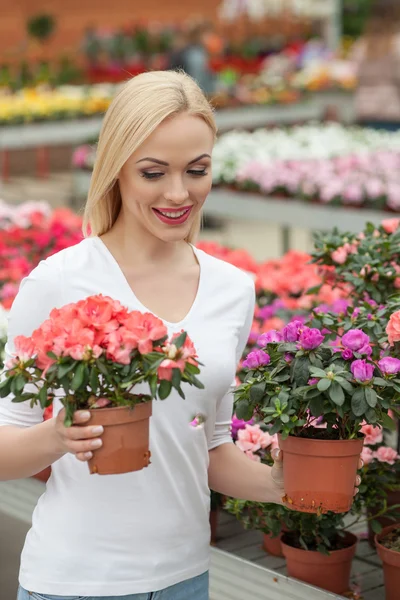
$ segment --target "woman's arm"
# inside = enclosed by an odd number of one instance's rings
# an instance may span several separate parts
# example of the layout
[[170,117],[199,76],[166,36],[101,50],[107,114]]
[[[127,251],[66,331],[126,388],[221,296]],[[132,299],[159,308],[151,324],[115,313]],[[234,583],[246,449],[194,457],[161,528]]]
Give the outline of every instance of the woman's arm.
[[282,462],[274,451],[274,468],[251,460],[233,443],[225,443],[209,451],[209,485],[210,489],[225,495],[240,499],[258,502],[269,502],[283,505],[282,497],[284,496]]

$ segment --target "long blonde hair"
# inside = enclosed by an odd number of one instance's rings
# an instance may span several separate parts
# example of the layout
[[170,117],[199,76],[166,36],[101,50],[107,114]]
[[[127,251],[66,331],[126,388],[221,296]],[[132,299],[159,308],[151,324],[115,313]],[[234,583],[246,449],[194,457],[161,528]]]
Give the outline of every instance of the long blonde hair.
[[[113,226],[119,214],[122,202],[118,179],[119,172],[127,160],[165,119],[174,115],[185,112],[202,118],[216,135],[217,130],[212,108],[196,82],[183,72],[167,71],[154,71],[137,75],[127,82],[113,100],[107,111],[101,128],[94,167],[83,219],[83,233],[85,237],[103,235]],[[185,241],[194,242],[201,227],[201,214],[199,214]]]

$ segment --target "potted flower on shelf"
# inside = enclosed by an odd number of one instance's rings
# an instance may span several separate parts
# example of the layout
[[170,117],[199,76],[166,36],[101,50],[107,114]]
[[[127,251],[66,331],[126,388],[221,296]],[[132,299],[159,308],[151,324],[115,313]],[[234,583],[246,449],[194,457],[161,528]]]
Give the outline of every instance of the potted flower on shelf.
[[[279,433],[279,443],[284,455],[284,482],[286,495],[282,500],[294,510],[321,514],[325,512],[346,513],[352,507],[355,480],[360,456],[363,447],[362,422],[385,426],[393,425],[388,413],[394,402],[396,381],[392,381],[395,376],[384,374],[379,366],[368,359],[368,337],[362,330],[351,330],[347,335],[351,342],[360,338],[365,342],[346,359],[319,329],[307,327],[301,321],[294,321],[285,327],[282,332],[271,331],[259,338],[261,349],[250,353],[243,365],[248,371],[245,382],[235,391],[237,417],[246,419],[256,413],[261,421],[271,426],[270,434]],[[315,427],[316,423],[322,416],[327,428]]]
[[[357,540],[356,536],[344,530],[343,515],[332,513],[318,515],[291,510],[284,506],[276,504],[253,502],[229,498],[224,507],[248,528],[264,532],[263,548],[271,555],[285,557],[289,575],[296,578],[335,593],[343,593],[349,591],[349,581],[352,561],[355,553]],[[272,465],[271,450],[278,445],[278,436],[262,430],[259,424],[254,425],[246,425],[245,429],[238,432],[236,444],[250,459],[259,461],[265,464]]]
[[400,523],[396,523],[384,528],[380,534],[376,534],[375,539],[376,548],[379,555],[383,562],[386,596],[386,600],[397,600],[399,596],[400,580]]
[[90,473],[107,474],[123,473],[141,470],[150,463],[149,439],[149,422],[152,411],[152,399],[167,399],[173,387],[184,398],[181,384],[186,383],[202,388],[202,384],[196,377],[199,372],[197,356],[193,344],[185,332],[173,336],[169,341],[166,328],[162,321],[149,313],[130,312],[117,301],[100,294],[53,310],[47,320],[28,337],[20,336],[15,338],[15,355],[6,367],[5,377],[0,386],[0,397],[13,396],[12,402],[30,401],[31,405],[39,404],[44,410],[51,405],[59,389],[63,394],[57,398],[65,408],[65,425],[71,427],[75,411],[84,409],[91,411],[91,424],[104,426],[103,446],[94,452],[89,462]]

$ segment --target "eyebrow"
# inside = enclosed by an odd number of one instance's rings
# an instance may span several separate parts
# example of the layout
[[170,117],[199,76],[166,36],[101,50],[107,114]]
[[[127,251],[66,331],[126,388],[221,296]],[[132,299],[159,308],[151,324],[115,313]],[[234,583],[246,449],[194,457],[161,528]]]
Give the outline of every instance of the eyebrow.
[[[144,161],[148,161],[153,162],[157,164],[165,166],[169,166],[170,165],[166,162],[155,158],[150,157],[146,157],[144,158],[139,160],[136,164],[137,164]],[[205,153],[190,161],[188,164],[189,165],[193,164],[206,157],[211,158],[211,156],[210,155]]]

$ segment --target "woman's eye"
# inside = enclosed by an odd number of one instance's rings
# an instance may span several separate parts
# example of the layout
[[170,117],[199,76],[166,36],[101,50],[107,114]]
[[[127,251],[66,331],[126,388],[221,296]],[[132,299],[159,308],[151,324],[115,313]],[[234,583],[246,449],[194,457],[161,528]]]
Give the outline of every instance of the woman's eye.
[[142,177],[146,178],[147,179],[154,179],[158,178],[163,175],[163,173],[155,172],[157,173],[153,172],[149,173],[150,172],[142,172]]
[[188,173],[192,175],[199,176],[204,176],[208,174],[205,168],[201,170],[189,170]]

